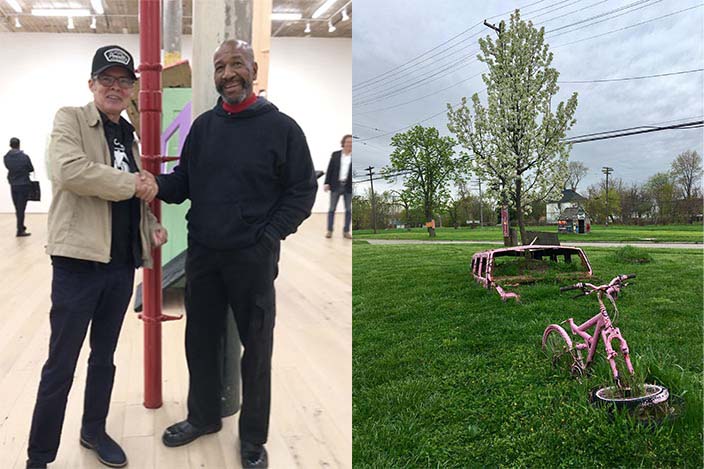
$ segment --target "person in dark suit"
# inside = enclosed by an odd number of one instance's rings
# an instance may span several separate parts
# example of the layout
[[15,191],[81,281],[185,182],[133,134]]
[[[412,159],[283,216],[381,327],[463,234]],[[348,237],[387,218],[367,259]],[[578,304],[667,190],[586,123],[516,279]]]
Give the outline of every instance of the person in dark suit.
[[34,169],[30,159],[20,148],[20,141],[17,137],[10,138],[10,149],[4,157],[4,164],[8,170],[8,180],[11,187],[11,194],[16,213],[17,225],[16,236],[20,237],[31,236],[24,225],[25,211],[29,197],[31,185],[29,175]]
[[334,217],[337,204],[340,196],[343,196],[345,207],[345,216],[343,232],[343,236],[348,239],[352,238],[350,230],[351,222],[352,180],[352,166],[351,162],[352,142],[352,135],[348,134],[342,137],[341,143],[342,149],[332,153],[326,174],[324,187],[325,192],[330,191],[330,205],[328,214],[326,238],[332,238]]

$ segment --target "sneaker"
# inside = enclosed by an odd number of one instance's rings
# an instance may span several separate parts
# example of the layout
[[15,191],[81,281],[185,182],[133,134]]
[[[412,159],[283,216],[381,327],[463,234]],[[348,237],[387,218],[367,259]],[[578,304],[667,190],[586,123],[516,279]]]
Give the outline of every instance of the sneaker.
[[127,465],[127,459],[125,454],[121,447],[110,436],[103,432],[102,434],[96,437],[89,437],[81,433],[80,444],[85,448],[95,451],[98,459],[101,463],[109,467],[120,468]]
[[344,232],[343,237],[346,239],[352,239],[352,236],[350,232]]
[[327,238],[331,238],[332,236],[332,231],[327,231],[325,237]]
[[264,469],[268,468],[268,455],[265,447],[261,444],[257,444],[241,441],[241,462],[243,469]]

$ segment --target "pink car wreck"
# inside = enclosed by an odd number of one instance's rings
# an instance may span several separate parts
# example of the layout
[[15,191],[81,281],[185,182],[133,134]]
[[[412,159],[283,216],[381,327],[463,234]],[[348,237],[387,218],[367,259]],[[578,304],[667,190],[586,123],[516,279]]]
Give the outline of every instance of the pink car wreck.
[[592,268],[583,250],[575,247],[547,245],[526,245],[520,246],[490,250],[476,253],[472,256],[471,268],[474,279],[486,288],[495,288],[503,301],[513,297],[518,302],[520,297],[517,293],[505,291],[504,287],[534,282],[543,279],[577,279],[588,278],[592,276]]

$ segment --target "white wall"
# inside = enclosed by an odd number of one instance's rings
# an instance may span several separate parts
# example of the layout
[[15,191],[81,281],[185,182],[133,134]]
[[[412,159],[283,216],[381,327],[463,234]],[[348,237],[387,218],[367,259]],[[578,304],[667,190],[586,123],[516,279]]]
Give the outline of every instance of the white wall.
[[[9,150],[9,139],[16,136],[22,140],[22,149],[31,157],[43,191],[42,202],[29,202],[27,212],[47,212],[51,194],[44,161],[45,151],[51,130],[54,114],[59,107],[69,105],[82,105],[93,99],[87,85],[93,53],[98,47],[109,44],[118,44],[128,49],[139,64],[139,37],[135,35],[48,34],[40,33],[0,33],[0,63],[4,64],[0,78],[0,156]],[[345,133],[351,133],[351,39],[273,38],[271,46],[270,71],[268,97],[282,111],[294,118],[306,133],[316,169],[325,170],[331,152],[339,148],[339,140]],[[14,213],[5,171],[3,166],[0,170],[0,213]],[[313,211],[327,211],[327,202],[321,186]],[[191,37],[183,37],[183,57],[191,59]]]
[[[268,98],[283,112],[294,118],[305,132],[316,169],[326,171],[331,152],[340,150],[340,141],[343,135],[352,133],[352,62],[352,44],[350,39],[294,38],[272,38],[271,50]],[[322,190],[324,176],[319,181],[319,190],[313,212],[327,212],[329,204],[329,195]],[[338,211],[342,210],[343,204],[341,200],[338,205]]]

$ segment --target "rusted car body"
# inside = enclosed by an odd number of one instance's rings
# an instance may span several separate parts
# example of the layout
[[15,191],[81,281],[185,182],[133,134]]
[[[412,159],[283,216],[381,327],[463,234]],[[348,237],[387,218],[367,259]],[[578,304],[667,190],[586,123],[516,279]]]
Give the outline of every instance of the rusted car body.
[[[521,246],[497,249],[475,253],[472,258],[471,268],[474,279],[486,288],[495,288],[503,301],[512,298],[519,302],[520,297],[517,293],[505,291],[504,287],[533,282],[540,279],[540,275],[535,275],[529,271],[516,273],[515,275],[503,275],[497,271],[497,259],[506,258],[520,258],[535,261],[547,260],[557,263],[571,264],[575,267],[572,271],[555,273],[556,277],[562,279],[588,278],[592,276],[592,269],[586,255],[582,249],[576,247],[545,245],[526,245]],[[575,263],[578,258],[580,264]]]

